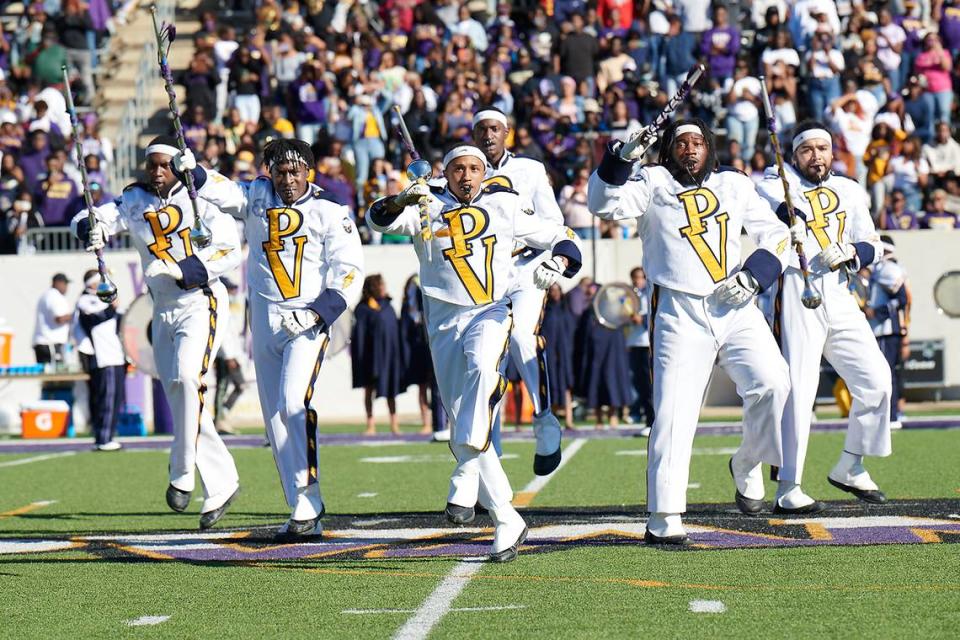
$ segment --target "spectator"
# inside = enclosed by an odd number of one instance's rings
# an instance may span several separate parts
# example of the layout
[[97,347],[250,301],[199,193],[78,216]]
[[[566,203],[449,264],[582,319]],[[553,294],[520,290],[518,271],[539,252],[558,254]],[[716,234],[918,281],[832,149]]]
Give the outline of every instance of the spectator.
[[663,67],[665,76],[666,90],[669,95],[674,95],[681,84],[685,79],[688,72],[696,62],[696,52],[698,43],[693,33],[682,30],[682,22],[678,16],[672,14],[669,18],[669,35],[663,46]]
[[919,136],[922,142],[928,142],[933,138],[935,109],[932,96],[925,91],[926,79],[921,77],[911,76],[908,80],[904,103],[904,112],[909,115],[914,127],[914,133]]
[[889,163],[891,157],[899,154],[901,141],[906,138],[906,134],[893,128],[885,122],[878,122],[874,127],[871,134],[871,141],[867,148],[864,158],[867,172],[867,185],[871,196],[872,206],[871,210],[874,219],[885,204],[888,179]]
[[59,43],[59,39],[55,29],[45,27],[43,33],[40,47],[26,57],[31,66],[31,78],[42,86],[56,85],[62,83],[63,79],[62,67],[68,63],[67,50]]
[[58,273],[53,276],[51,288],[42,294],[37,304],[35,329],[32,343],[37,363],[64,363],[64,348],[69,338],[72,315],[72,306],[65,297],[70,281],[64,273]]
[[715,4],[713,8],[713,27],[707,30],[703,35],[701,43],[701,53],[706,59],[708,64],[710,77],[722,84],[733,77],[737,55],[740,48],[740,34],[737,29],[729,25],[729,16],[727,8],[722,4]]
[[809,76],[809,104],[812,116],[816,118],[823,118],[826,110],[841,94],[840,74],[845,70],[845,64],[842,53],[833,46],[832,38],[827,35],[816,37],[811,41],[811,48],[807,56],[807,64]]
[[953,99],[952,81],[952,61],[950,53],[943,49],[940,39],[936,33],[927,33],[923,39],[923,50],[917,55],[914,65],[914,72],[926,78],[927,92],[932,98],[934,106],[934,121],[939,122],[950,122]]
[[904,347],[908,346],[907,333],[909,306],[909,294],[906,285],[906,272],[895,260],[893,240],[884,234],[881,238],[884,249],[882,260],[874,265],[870,278],[867,299],[864,312],[890,368],[892,381],[892,391],[890,407],[891,428],[899,428],[899,399],[901,395],[901,378],[900,373],[903,356]]
[[118,334],[117,302],[105,303],[96,296],[96,289],[101,280],[97,270],[88,270],[84,275],[84,290],[77,302],[74,334],[82,368],[89,376],[88,384],[91,425],[95,440],[95,451],[115,451],[123,447],[114,439],[117,425],[125,400],[126,361],[123,347]]
[[212,47],[215,67],[219,81],[216,85],[216,116],[214,120],[218,122],[222,120],[226,112],[229,92],[230,62],[239,45],[237,41],[234,28],[228,25],[223,25],[217,31],[217,38]]
[[36,206],[41,215],[46,226],[64,226],[69,225],[68,208],[70,204],[79,193],[76,183],[64,173],[64,165],[65,155],[62,150],[48,155],[46,162],[46,171],[36,191]]
[[586,406],[594,411],[596,429],[618,427],[622,409],[630,403],[629,371],[625,339],[622,331],[605,327],[599,323],[592,307],[588,306],[579,320],[575,342],[575,360],[578,372],[576,394],[585,399]]
[[936,128],[935,139],[928,143],[923,145],[922,150],[923,157],[928,163],[931,176],[937,185],[942,185],[947,174],[952,173],[960,176],[960,144],[951,135],[950,124],[946,121],[937,123]]
[[905,194],[907,207],[913,211],[920,211],[923,200],[923,191],[927,186],[929,178],[929,166],[926,160],[922,158],[920,139],[916,136],[911,136],[904,141],[899,155],[891,158],[889,165],[889,171],[892,175],[892,184],[894,189],[900,189]]
[[343,173],[341,160],[337,157],[322,157],[318,161],[314,182],[331,195],[335,202],[349,208],[352,214],[356,215],[355,194],[355,188]]
[[781,92],[791,100],[795,99],[797,92],[797,73],[800,66],[800,58],[790,39],[789,32],[785,29],[781,29],[776,32],[771,46],[765,49],[762,54],[761,61],[763,72],[769,80],[769,88],[771,92]]
[[[218,87],[220,83],[220,76],[208,54],[204,52],[196,52],[191,60],[189,68],[177,75],[177,82],[185,86],[186,94],[185,106],[188,112],[195,113],[197,107],[201,107],[208,117],[218,112],[217,97]],[[194,147],[194,151],[203,148],[201,147]]]
[[932,192],[930,197],[928,206],[925,212],[923,223],[924,228],[931,229],[939,229],[939,230],[960,228],[960,218],[954,213],[947,210],[947,192],[943,189],[937,189]]
[[569,312],[560,286],[555,283],[547,290],[546,301],[539,332],[546,344],[547,375],[555,414],[559,404],[563,406],[565,428],[570,429],[574,427],[572,404],[572,390],[575,384],[573,356],[573,342],[575,327],[574,316]]
[[699,41],[701,35],[713,26],[710,16],[711,15],[709,10],[712,0],[672,0],[675,11],[682,19],[683,23],[683,30],[690,33]]
[[882,230],[907,230],[920,229],[919,225],[916,210],[910,210],[905,195],[901,189],[894,189],[891,194],[889,208],[880,215],[878,227]]
[[591,214],[587,205],[587,185],[591,171],[584,166],[577,170],[573,183],[561,187],[559,199],[559,204],[564,217],[564,224],[571,229],[582,239],[592,239],[597,232],[599,219]]
[[467,36],[474,49],[479,52],[485,52],[488,47],[488,41],[486,32],[482,24],[473,18],[468,7],[469,2],[463,2],[458,9],[458,21],[451,29],[451,33],[461,35]]
[[[384,144],[387,138],[387,132],[379,105],[375,106],[374,96],[361,92],[356,95],[353,106],[346,112],[352,128],[352,146],[356,161],[356,176],[355,180],[359,189],[366,183],[370,173],[369,169],[372,161],[383,158],[385,154]],[[364,202],[373,202],[365,198]]]
[[902,58],[901,54],[906,40],[906,34],[902,27],[893,21],[891,11],[887,8],[882,8],[878,14],[879,19],[877,43],[878,47],[877,57],[881,63],[890,83],[891,92],[899,92],[902,87],[905,71],[902,67]]
[[352,363],[354,388],[364,388],[364,404],[367,417],[365,435],[375,435],[376,429],[373,413],[373,397],[386,397],[390,416],[390,429],[393,434],[400,434],[395,398],[400,393],[401,360],[399,322],[393,309],[382,276],[377,273],[366,277],[360,302],[354,311],[355,323],[351,333],[350,351]]
[[626,344],[629,350],[629,359],[632,383],[635,397],[630,407],[630,416],[635,424],[644,424],[640,435],[648,435],[653,424],[655,415],[652,400],[652,372],[650,368],[649,302],[650,290],[643,267],[635,267],[630,273],[632,287],[639,300],[639,305],[632,316],[626,340]]
[[234,105],[238,110],[243,122],[256,123],[260,120],[260,89],[265,69],[265,65],[261,58],[259,51],[254,51],[250,44],[239,48],[233,60],[229,66],[229,90],[234,93]]
[[433,433],[431,404],[438,401],[434,392],[429,393],[434,398],[428,398],[428,393],[435,384],[433,367],[425,321],[423,315],[423,304],[418,275],[414,274],[405,283],[400,319],[400,339],[402,358],[402,379],[401,388],[406,388],[411,385],[417,385],[422,427],[420,434],[427,435]]
[[726,100],[729,109],[726,123],[728,140],[736,140],[741,146],[740,158],[745,160],[753,155],[759,128],[759,112],[758,107],[761,103],[761,86],[758,79],[749,75],[749,65],[746,60],[739,60],[737,64],[733,77],[727,79],[724,87],[727,93]]
[[571,18],[572,31],[562,38],[554,58],[554,72],[572,77],[578,83],[586,81],[591,88],[595,85],[595,74],[598,68],[598,61],[600,53],[599,43],[596,37],[584,31],[584,18],[578,14],[574,14]]

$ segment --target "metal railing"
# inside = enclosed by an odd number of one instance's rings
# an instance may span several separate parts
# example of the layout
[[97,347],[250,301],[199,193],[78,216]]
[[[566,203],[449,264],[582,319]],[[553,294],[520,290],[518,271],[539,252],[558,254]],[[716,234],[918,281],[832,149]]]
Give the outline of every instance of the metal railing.
[[[39,227],[27,230],[19,239],[17,249],[18,255],[26,255],[40,253],[60,253],[84,251],[83,243],[74,236],[69,227]],[[106,243],[107,250],[120,250],[133,248],[129,234],[125,231],[110,238]]]
[[[120,122],[120,127],[114,143],[115,159],[110,168],[108,176],[111,190],[119,194],[135,173],[140,163],[139,139],[143,132],[154,109],[151,90],[158,83],[157,49],[155,40],[151,39],[144,45],[138,65],[138,71],[134,89],[134,96],[125,106]],[[158,21],[170,23],[174,21],[176,5],[175,0],[158,0],[156,4]]]

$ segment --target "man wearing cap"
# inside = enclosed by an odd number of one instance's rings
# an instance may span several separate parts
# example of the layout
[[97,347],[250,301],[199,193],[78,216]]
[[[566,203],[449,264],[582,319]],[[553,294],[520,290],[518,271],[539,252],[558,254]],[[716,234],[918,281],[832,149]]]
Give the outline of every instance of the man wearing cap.
[[[75,216],[72,223],[75,234],[93,250],[103,248],[108,237],[127,229],[140,258],[154,305],[152,337],[157,369],[174,417],[174,438],[170,455],[167,505],[178,513],[188,508],[199,471],[203,494],[199,528],[208,529],[218,522],[240,490],[235,463],[214,427],[211,413],[204,401],[207,374],[217,354],[229,316],[229,300],[220,277],[237,267],[242,260],[239,237],[234,220],[202,198],[196,204],[202,219],[213,235],[209,245],[201,249],[190,242],[195,213],[187,192],[173,171],[172,158],[179,152],[175,138],[160,135],[146,147],[146,181],[128,185],[118,199],[94,208],[95,222],[90,226],[86,209]],[[214,171],[204,173],[204,180],[227,183],[226,178]]]
[[[548,475],[559,465],[561,458],[561,425],[553,413],[546,365],[545,342],[538,332],[545,302],[545,293],[533,283],[532,273],[550,257],[545,251],[522,246],[515,253],[514,263],[518,276],[506,293],[512,304],[514,327],[511,333],[510,356],[530,394],[534,410],[533,424],[536,441],[534,472],[538,475]],[[488,108],[477,112],[473,118],[473,139],[483,153],[487,164],[487,182],[500,184],[520,194],[521,209],[530,220],[547,228],[563,224],[563,215],[557,203],[543,163],[528,157],[516,156],[503,147],[510,128],[506,116],[497,109]],[[499,431],[499,417],[494,429]]]
[[[807,121],[797,126],[792,143],[792,163],[784,166],[798,223],[791,229],[791,247],[801,242],[809,267],[811,285],[823,302],[815,309],[806,308],[800,301],[805,286],[795,249],[789,250],[790,263],[782,277],[775,305],[774,331],[790,371],[791,389],[782,420],[783,464],[780,468],[774,513],[815,513],[824,507],[800,489],[822,356],[827,360],[844,380],[853,398],[842,456],[827,477],[830,484],[871,504],[887,501],[862,465],[863,455],[886,456],[891,452],[889,417],[892,378],[856,299],[848,290],[848,279],[860,269],[876,263],[881,257],[880,239],[871,217],[868,194],[856,181],[831,173],[833,137],[820,121]],[[758,187],[759,192],[786,224],[788,217],[782,183],[775,167],[770,167]]]
[[174,160],[178,170],[191,171],[200,197],[243,221],[249,252],[247,263],[253,353],[262,413],[291,517],[276,531],[279,540],[297,541],[321,535],[325,505],[320,489],[317,386],[331,327],[344,310],[358,302],[363,282],[363,256],[358,233],[348,209],[306,179],[315,162],[310,146],[302,140],[278,138],[264,148],[264,161],[270,174],[245,183],[204,179],[204,173],[189,150]]
[[74,336],[84,371],[90,376],[88,381],[90,416],[90,421],[95,440],[95,449],[99,451],[115,451],[121,448],[120,443],[114,440],[118,418],[125,400],[125,385],[126,363],[123,347],[118,334],[117,302],[107,303],[100,300],[95,293],[101,279],[97,269],[91,269],[84,274],[84,290],[77,302],[74,330]]
[[[646,139],[639,134],[610,146],[588,185],[588,204],[595,215],[611,220],[639,217],[638,228],[643,244],[643,268],[653,286],[650,313],[654,419],[650,435],[647,476],[649,519],[644,539],[648,544],[689,544],[680,516],[685,512],[690,460],[699,411],[715,361],[729,374],[744,402],[743,441],[730,461],[738,509],[757,514],[763,507],[764,490],[761,463],[781,464],[779,425],[789,388],[787,369],[762,314],[751,300],[775,281],[787,264],[789,233],[744,174],[718,166],[712,133],[701,119],[675,120],[664,132],[657,165],[634,166],[646,152]],[[741,265],[741,232],[745,230],[758,247]]]
[[65,296],[70,281],[64,273],[58,273],[53,276],[51,287],[42,294],[37,304],[35,329],[33,339],[33,348],[37,362],[41,364],[63,361],[64,347],[69,337],[69,324],[72,317],[72,308]]
[[412,236],[420,265],[420,277],[431,352],[442,401],[450,419],[452,433],[450,445],[457,462],[451,478],[446,514],[451,523],[462,524],[473,521],[477,502],[489,510],[495,526],[491,560],[501,562],[514,559],[527,531],[524,521],[511,505],[512,489],[491,442],[493,425],[507,384],[503,374],[513,321],[509,292],[517,277],[511,253],[516,241],[541,250],[552,250],[552,257],[519,278],[529,278],[542,291],[562,277],[570,277],[579,270],[581,259],[577,236],[559,222],[538,220],[523,211],[523,200],[515,190],[499,181],[486,182],[486,154],[474,145],[464,144],[452,148],[443,159],[445,182],[432,186],[415,183],[399,194],[375,201],[369,212],[371,227],[382,232]]
[[866,302],[863,310],[889,371],[891,391],[889,409],[890,429],[901,429],[899,405],[901,383],[899,376],[903,358],[903,348],[909,345],[907,334],[909,318],[910,294],[906,279],[906,272],[896,259],[893,239],[888,235],[882,235],[880,244],[882,251],[881,256],[871,269]]

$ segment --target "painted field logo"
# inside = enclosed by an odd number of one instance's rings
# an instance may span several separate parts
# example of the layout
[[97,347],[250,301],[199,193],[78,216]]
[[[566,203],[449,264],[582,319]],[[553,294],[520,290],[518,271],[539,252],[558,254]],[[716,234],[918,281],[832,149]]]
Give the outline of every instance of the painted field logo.
[[[484,556],[488,551],[492,528],[438,528],[439,517],[425,514],[393,514],[363,518],[331,515],[324,523],[328,529],[319,541],[280,545],[272,540],[273,529],[196,533],[192,532],[132,535],[127,534],[38,539],[0,539],[0,555],[76,550],[111,559],[134,557],[187,562],[224,562],[251,563],[324,558],[361,559]],[[933,515],[886,514],[788,519],[745,518],[729,511],[688,514],[687,529],[696,550],[943,543],[960,543],[960,504],[940,502],[949,509]],[[644,519],[622,513],[566,512],[527,514],[530,530],[524,553],[560,551],[582,546],[641,546],[645,528]],[[882,511],[930,512],[923,503],[914,502]],[[857,509],[862,515],[864,508],[848,503],[837,509]]]

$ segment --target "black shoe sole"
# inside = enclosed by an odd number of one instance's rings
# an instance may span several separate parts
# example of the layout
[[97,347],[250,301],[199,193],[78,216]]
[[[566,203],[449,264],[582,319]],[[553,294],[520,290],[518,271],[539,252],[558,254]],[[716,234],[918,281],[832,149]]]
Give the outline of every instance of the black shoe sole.
[[489,557],[489,562],[502,563],[513,561],[518,556],[519,548],[525,541],[529,531],[526,525],[515,543],[506,549],[496,553],[492,553]]
[[[737,488],[735,488],[735,503],[738,509],[745,515],[755,515],[764,510],[764,501],[747,498],[741,494]],[[728,461],[728,466],[731,476],[735,481],[735,476],[732,467],[732,457]]]
[[475,508],[463,507],[459,505],[448,504],[444,512],[449,523],[460,525],[470,523],[475,519],[476,513]]
[[[175,512],[180,513],[184,512],[188,508],[190,501],[191,493],[180,490],[169,484],[166,494],[166,502],[169,508]],[[177,501],[178,498],[182,498],[183,502],[181,503]]]
[[773,514],[784,515],[790,515],[813,514],[819,513],[826,509],[826,505],[819,501],[815,501],[812,503],[803,507],[791,508],[783,507],[776,503],[773,510]]
[[646,530],[644,536],[644,543],[647,545],[657,546],[680,547],[685,547],[692,544],[688,535],[667,536],[658,536]]
[[862,490],[836,481],[828,476],[828,482],[835,487],[845,492],[850,493],[862,501],[871,504],[886,504],[888,500],[884,493],[878,490]]
[[561,449],[559,447],[554,453],[547,455],[543,455],[535,454],[533,466],[534,473],[539,476],[546,476],[553,472],[560,464],[562,457]]
[[325,508],[318,516],[312,519],[303,521],[294,520],[290,520],[289,524],[296,528],[291,529],[288,525],[288,533],[289,533],[295,536],[303,536],[308,534],[314,530],[325,514]]
[[200,530],[204,530],[212,528],[225,514],[232,503],[236,498],[240,491],[239,486],[236,491],[230,496],[222,506],[209,512],[201,514],[199,525]]

